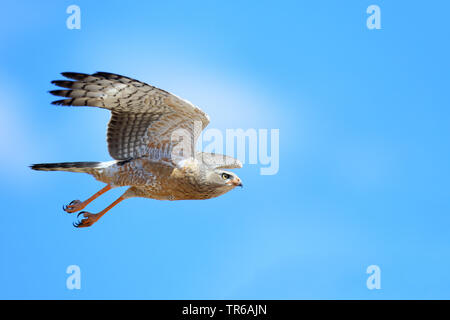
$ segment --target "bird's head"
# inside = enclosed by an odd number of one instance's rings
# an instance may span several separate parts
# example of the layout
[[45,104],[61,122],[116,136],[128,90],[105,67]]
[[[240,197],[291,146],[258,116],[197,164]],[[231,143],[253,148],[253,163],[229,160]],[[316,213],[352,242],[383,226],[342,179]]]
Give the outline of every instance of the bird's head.
[[207,175],[207,180],[209,185],[210,185],[219,191],[224,193],[229,191],[237,186],[243,187],[242,181],[235,173],[227,171],[220,169],[215,169],[210,171]]
[[199,193],[198,198],[213,198],[224,194],[238,186],[242,187],[243,185],[241,180],[235,173],[224,170],[227,169],[242,168],[242,163],[238,160],[227,156],[211,153],[202,152],[197,154],[197,158],[193,161],[189,162],[185,161],[181,162],[181,168],[183,172],[187,172],[188,167],[192,172],[192,178],[188,185],[196,184],[194,193]]

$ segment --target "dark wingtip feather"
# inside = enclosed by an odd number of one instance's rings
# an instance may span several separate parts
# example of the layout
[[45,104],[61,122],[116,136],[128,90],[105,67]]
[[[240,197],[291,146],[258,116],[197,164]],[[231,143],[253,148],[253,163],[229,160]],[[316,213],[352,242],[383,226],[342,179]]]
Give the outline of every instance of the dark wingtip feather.
[[89,75],[84,73],[68,72],[62,72],[61,75],[70,79],[77,80],[81,80],[89,76]]
[[120,75],[113,73],[101,71],[98,71],[93,74],[95,75],[108,77],[109,76],[120,76]]
[[104,72],[99,71],[95,73],[94,72],[93,76],[102,77],[102,78],[111,79],[127,78],[127,77],[119,75],[114,73]]
[[51,104],[56,105],[61,105],[66,106],[70,104],[70,101],[73,99],[64,99],[60,100],[52,101]]
[[[143,85],[146,85],[146,83],[127,76],[122,75],[114,73],[99,71],[98,71],[92,75],[92,76],[105,78],[111,80],[116,80],[127,79],[130,81],[134,81],[135,83],[139,83]],[[167,92],[167,91],[162,90],[162,91]]]
[[64,80],[55,80],[51,81],[51,83],[57,86],[65,88],[72,88],[74,81]]
[[51,94],[56,96],[67,97],[68,97],[71,91],[72,90],[50,90],[52,91],[47,91]]

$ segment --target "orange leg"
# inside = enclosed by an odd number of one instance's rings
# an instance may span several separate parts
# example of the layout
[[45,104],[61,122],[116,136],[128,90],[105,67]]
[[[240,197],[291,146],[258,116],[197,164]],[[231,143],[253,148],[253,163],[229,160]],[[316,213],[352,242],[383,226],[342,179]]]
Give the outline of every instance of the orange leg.
[[95,223],[96,222],[107,212],[116,205],[125,199],[125,197],[121,196],[120,197],[107,207],[103,210],[96,214],[94,214],[84,211],[80,212],[77,217],[78,217],[83,214],[84,219],[76,223],[74,223],[74,226],[78,228],[83,227],[88,227]]
[[65,206],[63,206],[63,210],[69,213],[73,213],[79,211],[83,209],[91,202],[97,198],[101,195],[110,190],[113,187],[109,184],[88,199],[82,202],[79,200],[73,200],[69,205]]

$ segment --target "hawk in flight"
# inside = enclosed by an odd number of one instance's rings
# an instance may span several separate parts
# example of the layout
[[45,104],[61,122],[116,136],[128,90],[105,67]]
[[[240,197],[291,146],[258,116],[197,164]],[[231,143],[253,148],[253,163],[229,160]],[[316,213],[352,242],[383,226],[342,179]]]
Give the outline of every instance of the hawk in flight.
[[200,133],[209,123],[208,115],[191,103],[168,92],[131,78],[111,73],[99,72],[91,75],[79,73],[65,72],[63,76],[72,80],[56,80],[51,83],[66,89],[49,91],[51,94],[65,98],[51,103],[66,106],[87,106],[103,108],[111,111],[111,117],[108,125],[107,136],[108,149],[113,161],[101,162],[75,162],[32,164],[31,168],[35,170],[80,172],[92,175],[97,180],[107,185],[85,201],[75,200],[62,208],[69,213],[78,212],[99,196],[115,187],[130,186],[120,197],[103,210],[95,214],[83,211],[77,215],[83,217],[79,222],[74,223],[74,227],[89,227],[97,221],[110,209],[125,199],[133,197],[143,197],[161,200],[209,199],[222,195],[238,186],[243,186],[240,178],[235,174],[224,169],[242,168],[241,161],[228,156],[194,151],[194,145]]

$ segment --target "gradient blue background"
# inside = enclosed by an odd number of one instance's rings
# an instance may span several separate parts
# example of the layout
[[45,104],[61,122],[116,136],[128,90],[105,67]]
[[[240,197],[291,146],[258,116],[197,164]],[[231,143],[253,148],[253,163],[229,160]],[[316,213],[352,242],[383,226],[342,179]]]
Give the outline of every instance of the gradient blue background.
[[[3,3],[0,13],[0,172],[1,177],[0,298],[79,299],[305,299],[335,299],[450,298],[450,211],[449,47],[448,1],[374,1],[257,1],[149,2],[127,1],[71,1],[49,2],[19,1]],[[103,186],[85,174],[33,172],[27,167],[30,163],[87,160],[109,160],[104,136],[109,115],[106,110],[87,108],[66,108],[50,105],[51,80],[58,79],[61,71],[95,72],[108,71],[131,76],[172,92],[195,103],[210,114],[212,128],[280,128],[280,171],[272,176],[259,175],[260,165],[247,165],[238,171],[246,186],[211,201],[167,202],[136,198],[121,203],[93,227],[80,230],[71,226],[76,217],[65,214],[60,207],[74,199],[85,199]],[[82,290],[66,290],[66,267],[72,264],[81,266]],[[381,7],[382,30],[366,29],[366,8],[373,3]],[[81,30],[66,29],[66,8],[73,3],[81,6]],[[366,268],[373,263],[381,267],[381,290],[366,289]],[[115,199],[124,190],[113,190],[90,205],[89,210],[95,213]]]

